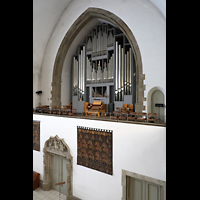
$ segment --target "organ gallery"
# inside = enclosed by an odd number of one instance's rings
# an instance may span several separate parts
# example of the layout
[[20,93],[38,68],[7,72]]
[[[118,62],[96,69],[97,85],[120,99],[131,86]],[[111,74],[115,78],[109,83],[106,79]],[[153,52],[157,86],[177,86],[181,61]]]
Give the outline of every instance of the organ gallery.
[[86,38],[84,43],[77,46],[77,54],[73,56],[72,69],[73,74],[72,79],[73,88],[72,91],[72,102],[73,108],[77,109],[77,111],[84,112],[84,102],[88,102],[101,101],[102,103],[107,105],[107,111],[112,112],[117,107],[121,107],[125,104],[133,104],[135,110],[136,94],[136,72],[135,61],[132,49],[129,42],[122,31],[111,24],[103,23],[94,27]]

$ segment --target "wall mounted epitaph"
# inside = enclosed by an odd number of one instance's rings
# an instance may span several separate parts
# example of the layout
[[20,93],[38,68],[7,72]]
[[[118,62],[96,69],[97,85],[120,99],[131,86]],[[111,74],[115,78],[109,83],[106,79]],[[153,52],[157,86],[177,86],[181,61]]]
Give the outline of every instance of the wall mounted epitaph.
[[38,121],[33,121],[33,150],[40,151],[40,122]]
[[102,172],[112,175],[113,174],[112,159],[112,131],[110,130],[96,129],[97,128],[80,127],[78,125],[77,130],[77,148],[78,146],[77,153],[77,164]]

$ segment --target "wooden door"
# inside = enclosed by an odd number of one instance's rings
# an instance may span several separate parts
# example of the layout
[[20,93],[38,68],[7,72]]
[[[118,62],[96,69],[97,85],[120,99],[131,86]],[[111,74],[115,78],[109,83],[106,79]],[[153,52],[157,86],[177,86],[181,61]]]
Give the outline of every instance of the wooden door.
[[[67,167],[66,169],[67,160],[64,158],[59,156],[53,155],[52,156],[52,188],[61,193],[65,195],[67,195]],[[54,184],[59,183],[61,182],[65,182],[65,184],[61,185],[56,185]]]

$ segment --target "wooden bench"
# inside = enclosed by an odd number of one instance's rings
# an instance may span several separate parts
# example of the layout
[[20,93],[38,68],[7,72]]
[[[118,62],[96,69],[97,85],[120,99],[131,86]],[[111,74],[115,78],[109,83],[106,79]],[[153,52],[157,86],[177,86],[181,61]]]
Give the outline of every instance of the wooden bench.
[[33,190],[34,190],[39,187],[39,178],[40,174],[34,171],[33,172]]

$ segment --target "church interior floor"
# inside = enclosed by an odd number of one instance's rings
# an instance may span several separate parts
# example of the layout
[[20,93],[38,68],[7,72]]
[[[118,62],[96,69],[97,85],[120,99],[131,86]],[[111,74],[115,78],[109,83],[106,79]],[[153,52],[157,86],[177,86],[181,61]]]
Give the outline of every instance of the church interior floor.
[[59,196],[59,192],[53,189],[48,190],[50,191],[46,191],[42,190],[40,187],[36,189],[33,192],[33,200],[62,200],[66,199],[66,196],[60,193],[60,194]]

